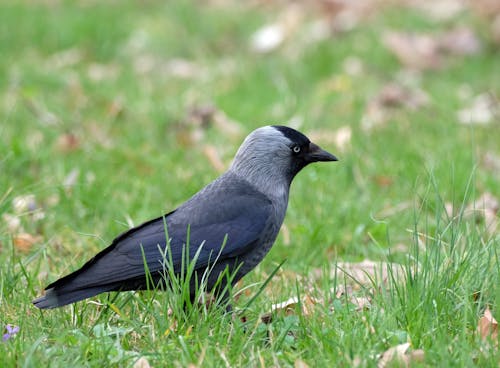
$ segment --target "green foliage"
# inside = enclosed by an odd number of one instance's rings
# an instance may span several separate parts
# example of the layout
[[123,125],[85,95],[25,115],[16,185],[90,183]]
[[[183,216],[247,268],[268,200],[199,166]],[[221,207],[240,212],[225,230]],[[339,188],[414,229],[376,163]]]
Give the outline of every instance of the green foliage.
[[[423,366],[498,367],[500,352],[477,334],[478,320],[488,306],[500,321],[500,239],[497,230],[491,233],[478,199],[488,192],[492,198],[500,198],[499,176],[500,134],[497,115],[488,125],[459,124],[456,113],[481,94],[499,96],[498,48],[487,34],[488,23],[467,10],[446,21],[435,21],[413,7],[383,7],[347,32],[331,34],[320,40],[309,39],[315,21],[326,15],[306,6],[301,23],[278,48],[268,53],[252,52],[251,35],[287,10],[281,1],[259,6],[237,1],[209,2],[177,1],[58,2],[4,1],[0,6],[0,292],[0,329],[9,324],[19,327],[19,332],[0,344],[0,367],[132,366],[142,356],[153,366],[293,366],[299,358],[311,366],[376,366],[381,354],[392,346],[409,342],[412,350],[424,349]],[[219,174],[207,160],[206,147],[214,147],[227,167],[243,137],[255,128],[268,123],[293,124],[341,159],[337,164],[316,164],[305,169],[293,182],[285,229],[262,264],[235,288],[234,314],[202,304],[186,308],[185,279],[166,293],[158,290],[107,294],[60,309],[39,312],[30,302],[50,282],[75,269],[130,226],[172,210]],[[439,69],[408,73],[382,42],[386,29],[438,33],[460,24],[472,27],[481,35],[482,49],[476,54],[452,57]],[[403,105],[386,108],[383,121],[368,129],[364,123],[368,108],[388,82],[405,83],[427,95],[428,103],[413,109]],[[390,268],[388,279],[352,287],[350,279],[334,274],[337,262],[367,259],[403,264],[404,274]],[[273,310],[271,322],[261,318],[273,305],[295,296],[301,301],[284,310]],[[215,109],[205,125],[199,123],[194,109],[209,106]],[[335,135],[341,127],[349,127],[352,134],[348,145],[339,144]],[[240,129],[234,133],[216,120],[233,120]],[[370,299],[370,308],[360,308],[351,296]],[[353,60],[362,66],[359,72],[350,72],[348,65]],[[305,296],[316,300],[313,306],[304,303]]]

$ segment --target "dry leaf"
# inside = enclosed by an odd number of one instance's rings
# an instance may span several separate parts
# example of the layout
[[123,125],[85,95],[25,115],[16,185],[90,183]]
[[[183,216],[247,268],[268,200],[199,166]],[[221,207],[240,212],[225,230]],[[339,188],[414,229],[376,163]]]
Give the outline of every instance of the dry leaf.
[[[273,304],[271,308],[271,312],[263,314],[261,317],[262,323],[270,323],[272,320],[272,316],[273,312],[282,312],[288,315],[293,315],[299,302],[298,297],[292,297],[287,300],[277,304]],[[300,303],[303,315],[308,316],[312,314],[314,307],[319,301],[315,298],[308,295],[304,295]]]
[[280,14],[276,22],[262,27],[253,34],[250,41],[252,50],[259,53],[267,53],[272,51],[279,47],[296,29],[302,20],[303,16],[303,9],[297,4],[291,4],[286,7],[283,13]]
[[133,368],[150,368],[150,365],[148,361],[145,357],[141,357],[134,363]]
[[439,52],[439,42],[434,38],[425,34],[419,34],[399,32],[386,32],[383,36],[383,43],[398,59],[403,65],[420,70],[437,69],[441,67],[443,62],[441,54]]
[[350,298],[350,302],[356,306],[356,311],[368,310],[371,306],[371,298],[363,296],[353,296]]
[[71,187],[75,185],[77,181],[80,174],[80,173],[79,169],[75,168],[73,168],[64,179],[63,182],[63,186],[66,187],[67,190],[71,189]]
[[422,90],[416,89],[410,89],[396,83],[389,83],[384,85],[375,100],[380,104],[387,107],[406,107],[413,110],[416,110],[428,104],[429,102],[429,97]]
[[489,308],[486,308],[485,313],[481,317],[478,322],[478,326],[477,330],[483,340],[491,339],[493,341],[498,342],[498,323],[493,316]]
[[335,130],[323,129],[310,132],[309,135],[312,141],[317,142],[324,145],[335,144],[340,151],[345,151],[349,146],[351,141],[352,135],[352,130],[350,126],[344,126]]
[[56,148],[61,152],[67,153],[70,152],[77,150],[80,146],[80,141],[78,137],[74,134],[72,133],[67,133],[60,135],[57,139],[56,144]]
[[484,154],[482,161],[484,167],[489,171],[494,174],[500,174],[500,156],[499,156],[493,152],[489,151]]
[[174,58],[169,60],[165,65],[163,70],[165,74],[173,76],[178,78],[185,79],[193,79],[200,76],[204,71],[202,67],[196,63],[190,60],[178,58]]
[[466,5],[465,1],[461,0],[435,0],[431,1],[413,0],[406,0],[412,7],[417,9],[421,11],[431,18],[437,21],[446,21],[452,19],[456,17],[462,12],[466,9]]
[[74,47],[64,50],[60,51],[52,55],[47,59],[46,64],[48,68],[52,69],[59,69],[72,66],[79,63],[83,58],[83,53],[79,48]]
[[390,348],[383,353],[378,363],[378,368],[383,368],[387,366],[395,361],[402,364],[403,366],[407,366],[408,364],[406,353],[410,346],[410,343],[405,343]]
[[22,233],[15,236],[14,236],[13,240],[14,246],[18,249],[23,252],[29,252],[33,245],[37,243],[42,241],[42,237],[38,235],[35,236],[28,233]]
[[482,194],[479,198],[474,201],[467,206],[463,214],[469,218],[473,216],[484,219],[485,224],[487,232],[492,235],[495,234],[497,229],[499,225],[498,214],[500,210],[500,200],[490,193],[488,192]]
[[220,173],[224,171],[225,171],[225,166],[221,159],[219,154],[217,150],[214,146],[210,145],[205,145],[203,149],[203,152],[214,169]]
[[25,195],[22,195],[14,197],[12,201],[12,206],[15,214],[20,215],[18,214],[23,214],[27,212],[31,212],[35,211],[38,207],[34,194],[29,194]]
[[301,359],[300,358],[298,359],[294,362],[294,368],[307,368],[309,367],[306,362],[305,362]]
[[2,218],[6,225],[7,229],[9,233],[14,233],[18,231],[21,227],[21,221],[19,217],[8,213],[3,213]]
[[413,110],[417,110],[429,104],[430,99],[424,91],[415,87],[410,88],[394,82],[391,82],[383,86],[375,97],[368,103],[361,121],[362,127],[365,131],[369,131],[375,127],[384,124],[390,117],[392,112],[391,108],[399,108],[401,107]]
[[457,115],[459,122],[463,124],[474,125],[485,125],[491,123],[495,117],[499,112],[499,103],[492,95],[485,93],[475,97],[469,106],[458,111]]
[[470,28],[464,27],[460,27],[449,31],[439,37],[439,44],[441,49],[446,52],[456,55],[470,55],[477,54],[481,49],[481,44],[478,38]]
[[87,75],[89,79],[95,82],[100,82],[106,80],[115,80],[119,74],[120,70],[118,64],[108,64],[90,63],[87,69]]
[[290,244],[290,232],[288,227],[286,224],[282,224],[281,229],[281,233],[283,237],[283,243],[285,246],[289,246]]

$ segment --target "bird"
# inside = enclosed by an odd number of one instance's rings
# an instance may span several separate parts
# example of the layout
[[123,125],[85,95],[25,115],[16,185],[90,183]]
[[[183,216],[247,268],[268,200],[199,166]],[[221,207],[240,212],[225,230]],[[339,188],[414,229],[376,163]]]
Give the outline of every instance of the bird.
[[[227,171],[199,191],[173,211],[128,230],[117,236],[108,247],[99,252],[79,269],[48,285],[43,295],[33,300],[33,304],[40,309],[50,309],[74,303],[105,292],[142,290],[161,285],[173,276],[178,276],[187,270],[184,261],[191,261],[195,276],[190,280],[189,291],[191,300],[196,294],[197,288],[203,281],[207,291],[214,293],[226,291],[261,262],[275,242],[285,217],[292,180],[306,166],[315,162],[338,161],[337,157],[321,148],[299,131],[283,125],[268,125],[255,129],[244,139]],[[220,278],[224,273],[231,274],[231,278]],[[167,262],[170,268],[165,272]]]

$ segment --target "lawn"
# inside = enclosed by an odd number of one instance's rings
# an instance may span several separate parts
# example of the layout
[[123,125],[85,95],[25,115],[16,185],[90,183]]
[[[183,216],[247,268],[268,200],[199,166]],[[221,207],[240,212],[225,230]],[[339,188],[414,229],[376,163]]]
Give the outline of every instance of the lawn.
[[[493,1],[435,1],[424,6],[415,1],[316,2],[256,1],[5,1],[0,4],[0,324],[4,337],[0,345],[0,367],[34,367],[291,366],[410,366],[498,367],[500,360],[498,325],[500,318],[500,11]],[[104,294],[60,309],[40,311],[30,303],[47,284],[76,269],[126,229],[174,209],[227,168],[244,137],[258,126],[277,123],[292,126],[340,158],[340,162],[313,164],[294,178],[285,224],[271,252],[260,265],[237,285],[233,315],[204,305],[184,313],[176,305],[177,296],[153,291]]]

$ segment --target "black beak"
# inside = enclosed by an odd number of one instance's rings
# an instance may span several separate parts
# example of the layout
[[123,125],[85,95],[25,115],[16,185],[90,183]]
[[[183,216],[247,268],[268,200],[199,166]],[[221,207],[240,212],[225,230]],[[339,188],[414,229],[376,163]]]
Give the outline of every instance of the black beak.
[[336,157],[332,154],[322,149],[317,145],[311,142],[309,145],[309,151],[307,154],[307,159],[309,162],[328,161],[338,161],[338,158]]

